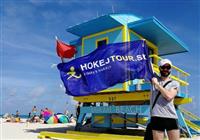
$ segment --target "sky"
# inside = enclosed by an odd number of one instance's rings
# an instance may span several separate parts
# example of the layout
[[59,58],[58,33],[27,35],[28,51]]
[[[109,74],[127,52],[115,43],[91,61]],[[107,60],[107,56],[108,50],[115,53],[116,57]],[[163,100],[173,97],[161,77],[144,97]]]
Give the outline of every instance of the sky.
[[146,0],[141,1],[139,0],[83,0],[25,0],[1,0],[0,5],[0,33],[1,81],[1,110],[0,114],[8,112],[15,114],[17,109],[22,114],[28,114],[34,105],[36,105],[38,110],[46,107],[50,108],[56,112],[64,112],[66,109],[73,113],[76,103],[71,96],[64,93],[64,89],[61,82],[59,72],[55,66],[61,62],[59,57],[56,55],[55,46],[55,36],[57,36],[66,43],[77,38],[76,36],[66,32],[67,27],[74,25],[93,18],[113,12],[111,7],[113,7],[115,13],[130,13],[145,18],[154,16],[168,28],[188,46],[190,52],[166,56],[164,57],[171,59],[176,66],[191,74],[188,80],[190,84],[188,88],[189,92],[189,96],[193,98],[193,103],[183,106],[200,117],[199,105],[200,106],[200,48],[200,2],[197,0],[192,0],[188,1],[180,0],[169,1],[157,0],[150,1]]

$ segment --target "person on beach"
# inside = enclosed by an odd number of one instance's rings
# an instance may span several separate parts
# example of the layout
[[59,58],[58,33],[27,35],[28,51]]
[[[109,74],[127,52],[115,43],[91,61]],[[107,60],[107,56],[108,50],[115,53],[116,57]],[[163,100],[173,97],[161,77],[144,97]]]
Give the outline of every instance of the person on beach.
[[32,116],[35,116],[37,112],[37,109],[35,105],[32,110]]
[[20,122],[19,111],[17,109],[15,117],[15,122]]
[[80,103],[79,101],[76,109],[76,115],[77,121],[80,114],[81,101]]
[[15,117],[18,118],[19,116],[19,111],[17,109]]
[[169,140],[179,140],[180,138],[177,116],[174,104],[174,99],[178,92],[179,88],[179,84],[178,82],[173,80],[169,77],[171,72],[172,64],[171,60],[166,59],[162,59],[159,63],[160,76],[153,77],[151,82],[152,82],[152,92],[150,101],[151,111],[151,125],[152,129],[153,137],[154,140],[160,140],[164,139],[164,134],[165,130],[166,130]]
[[30,120],[31,116],[31,112],[29,112],[28,117]]
[[69,116],[69,112],[70,111],[66,110],[64,111],[64,115]]
[[31,112],[29,112],[28,115],[27,122],[30,122],[31,118]]
[[44,111],[48,111],[48,108],[45,108]]
[[51,112],[49,113],[53,114],[55,113],[51,110],[47,108],[45,108],[44,112]]
[[70,114],[69,119],[73,117],[73,114]]
[[69,118],[69,122],[71,123],[75,123],[76,122],[74,117],[72,113]]
[[33,106],[32,110],[31,111],[31,117],[30,122],[35,122],[35,118],[37,113],[37,109],[36,106]]
[[43,109],[41,109],[39,118],[42,119],[43,119],[44,112]]

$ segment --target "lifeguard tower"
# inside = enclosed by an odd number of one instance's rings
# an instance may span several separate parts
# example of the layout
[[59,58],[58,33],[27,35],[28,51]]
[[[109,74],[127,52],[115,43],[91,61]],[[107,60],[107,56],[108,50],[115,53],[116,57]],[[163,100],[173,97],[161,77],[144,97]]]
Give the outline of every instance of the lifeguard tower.
[[[162,56],[165,56],[174,54],[187,52],[188,50],[187,46],[179,39],[157,19],[155,17],[145,18],[141,18],[131,14],[110,14],[102,16],[96,18],[68,28],[67,31],[79,37],[75,40],[70,42],[70,44],[76,46],[77,50],[76,58],[86,55],[105,44],[121,42],[132,41],[141,39],[145,39],[148,47],[154,71],[159,74],[158,61],[162,59]],[[149,119],[149,114],[150,108],[149,104],[150,94],[150,89],[151,85],[142,79],[135,79],[137,80],[130,81],[120,84],[118,84],[110,88],[100,92],[87,96],[74,97],[74,100],[83,103],[83,105],[80,110],[80,114],[77,120],[76,130],[80,130],[84,125],[85,120],[89,117],[91,118],[90,127],[100,128],[98,127],[111,128],[144,127],[145,127]],[[175,62],[173,63],[171,78],[179,82],[181,86],[181,88],[175,99],[175,105],[178,116],[178,120],[181,131],[185,133],[189,137],[200,134],[200,118],[181,108],[181,105],[191,103],[193,99],[189,98],[187,77],[191,75],[175,66]],[[68,132],[67,134],[50,132],[41,132],[39,137],[42,138],[46,137],[69,138],[86,138],[89,134],[91,139],[97,138],[101,139],[98,134],[91,134],[91,133],[75,136],[76,132]],[[111,135],[109,139],[116,139],[117,137]],[[107,139],[109,135],[105,135],[103,137]],[[129,137],[123,137],[126,139],[134,139]]]
[[[70,42],[70,44],[76,46],[77,50],[76,58],[86,55],[105,44],[121,42],[132,41],[141,39],[145,39],[148,47],[151,60],[153,64],[153,68],[156,73],[159,73],[158,62],[164,56],[187,52],[188,50],[187,46],[167,28],[157,19],[155,17],[145,18],[141,18],[131,14],[110,14],[102,16],[96,18],[68,28],[67,31],[78,36],[78,39]],[[149,109],[150,90],[151,84],[145,82],[141,79],[136,79],[138,80],[129,81],[122,84],[118,84],[108,89],[92,95],[88,96],[74,97],[74,100],[83,103],[77,123],[76,130],[80,130],[83,125],[83,121],[90,116],[91,118],[91,127],[121,128],[145,126],[149,118]],[[188,137],[192,137],[192,135],[199,134],[200,130],[199,122],[199,118],[188,112],[180,107],[181,105],[190,103],[193,100],[189,97],[187,77],[191,75],[177,67],[176,67],[174,62],[171,78],[179,82],[181,86],[181,89],[175,99],[175,104],[178,116],[179,124],[182,131],[186,133]],[[188,115],[191,119],[186,119],[184,115]]]

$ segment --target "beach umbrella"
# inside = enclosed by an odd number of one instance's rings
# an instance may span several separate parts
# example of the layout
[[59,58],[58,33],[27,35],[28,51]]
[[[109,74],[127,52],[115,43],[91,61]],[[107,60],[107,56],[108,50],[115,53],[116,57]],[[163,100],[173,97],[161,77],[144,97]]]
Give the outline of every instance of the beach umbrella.
[[46,121],[53,115],[52,112],[48,111],[44,111],[43,114],[44,120]]
[[44,111],[43,114],[45,116],[51,116],[52,114],[52,112],[48,111]]
[[49,117],[46,121],[47,124],[51,124],[58,123],[58,119],[57,116],[53,115]]
[[59,124],[60,123],[69,123],[69,119],[68,116],[67,116],[63,114],[58,114],[56,115],[58,119]]

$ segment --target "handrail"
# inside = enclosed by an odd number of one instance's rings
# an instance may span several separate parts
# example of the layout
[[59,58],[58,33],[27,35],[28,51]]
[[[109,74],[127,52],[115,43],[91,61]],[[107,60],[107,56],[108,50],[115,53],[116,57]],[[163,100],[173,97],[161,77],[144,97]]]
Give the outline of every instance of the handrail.
[[195,120],[196,120],[200,121],[200,117],[197,116],[185,109],[181,107],[179,107],[180,111],[184,114]]
[[[171,78],[179,82],[181,82],[179,83],[183,86],[188,86],[189,84],[189,83],[180,79],[176,76],[172,75],[170,75],[170,79]],[[152,64],[153,66],[154,71],[158,74],[159,72],[158,66],[154,64]]]
[[191,122],[190,120],[186,119],[185,120],[188,126],[195,130],[195,131],[200,132],[200,127],[197,125]]
[[[170,79],[171,78],[177,81],[182,85],[180,86],[187,86],[190,84],[188,82],[183,80],[178,77],[180,76],[170,75]],[[179,72],[180,73],[184,76],[190,76],[190,74],[173,65],[172,64],[172,68]],[[157,73],[159,73],[159,69],[158,65],[154,64],[152,64],[153,68],[153,70]],[[157,59],[158,60],[162,60],[162,58],[154,54],[148,56],[151,58],[152,58],[152,57]]]
[[[178,71],[182,73],[182,74],[186,76],[190,76],[190,74],[184,71],[173,65],[172,64],[172,68],[173,68]],[[149,57],[153,57],[159,60],[163,59],[162,58],[154,54],[150,55],[149,56]]]

